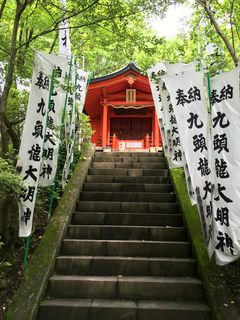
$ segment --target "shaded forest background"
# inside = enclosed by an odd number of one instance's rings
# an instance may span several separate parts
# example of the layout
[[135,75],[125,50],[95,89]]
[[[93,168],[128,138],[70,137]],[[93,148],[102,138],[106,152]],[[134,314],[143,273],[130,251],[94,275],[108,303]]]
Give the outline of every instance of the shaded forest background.
[[[0,262],[0,284],[4,289],[9,285],[8,278],[15,279],[21,277],[24,251],[24,241],[18,238],[17,233],[18,223],[17,198],[21,191],[21,179],[16,175],[14,167],[16,162],[29,94],[27,90],[19,89],[19,83],[26,84],[32,73],[34,52],[36,50],[58,54],[58,35],[60,24],[63,19],[69,18],[71,46],[72,53],[76,56],[78,63],[90,72],[90,79],[99,76],[112,72],[133,61],[145,72],[152,65],[161,61],[168,61],[172,63],[180,62],[188,63],[196,60],[213,75],[220,70],[228,71],[237,64],[240,51],[240,2],[236,0],[136,0],[67,0],[67,11],[62,10],[59,0],[0,0],[0,27],[1,31],[0,60],[3,64],[4,85],[0,94],[0,252],[2,256]],[[173,38],[169,39],[158,36],[151,26],[150,20],[165,16],[169,6],[184,3],[192,7],[193,13],[190,19],[184,22],[186,26],[183,31]],[[36,246],[47,224],[47,218],[50,193],[49,188],[43,188],[39,190],[35,218],[35,233],[32,243],[32,250]],[[90,139],[91,131],[87,118],[82,116],[82,126],[86,132],[85,143]],[[62,191],[59,182],[54,195],[56,205]],[[60,153],[59,180],[61,179],[61,164],[64,160],[64,152]],[[239,277],[239,269],[238,265],[233,273]],[[75,156],[75,164],[81,155],[78,151]],[[209,53],[209,47],[214,49]]]

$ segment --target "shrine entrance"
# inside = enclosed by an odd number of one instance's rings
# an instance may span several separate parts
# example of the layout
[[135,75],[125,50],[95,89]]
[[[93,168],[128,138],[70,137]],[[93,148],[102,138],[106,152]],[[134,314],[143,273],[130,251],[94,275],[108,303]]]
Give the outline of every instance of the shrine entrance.
[[146,139],[152,135],[152,119],[148,118],[125,118],[112,118],[110,122],[110,134],[113,139],[116,139],[115,146],[118,149],[144,149],[146,145]]
[[104,148],[109,147],[115,150],[120,149],[148,149],[151,147],[162,147],[162,142],[158,122],[152,96],[149,82],[147,77],[141,74],[140,70],[132,63],[123,69],[111,74],[91,80],[86,97],[85,109],[91,120],[91,124],[94,131],[92,141],[97,147]]

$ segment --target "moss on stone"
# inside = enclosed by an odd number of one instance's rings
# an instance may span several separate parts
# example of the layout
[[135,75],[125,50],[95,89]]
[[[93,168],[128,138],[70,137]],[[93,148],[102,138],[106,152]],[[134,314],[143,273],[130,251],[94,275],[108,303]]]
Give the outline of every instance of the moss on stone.
[[44,296],[49,278],[54,271],[55,258],[60,251],[61,245],[68,225],[75,208],[78,198],[94,153],[95,148],[91,145],[82,152],[82,160],[79,161],[60,201],[38,247],[34,253],[25,273],[24,278],[16,293],[7,313],[6,320],[35,320],[39,304]]
[[188,234],[192,244],[194,254],[198,262],[199,272],[202,279],[205,291],[206,297],[210,306],[211,307],[214,319],[219,320],[239,320],[240,318],[239,311],[236,306],[231,304],[230,292],[226,284],[221,276],[221,269],[215,263],[213,258],[210,262],[208,255],[202,231],[200,219],[196,205],[192,206],[188,195],[183,168],[178,168],[176,169],[171,169],[171,175],[174,186],[179,203],[181,212],[182,212],[186,226],[188,230]]

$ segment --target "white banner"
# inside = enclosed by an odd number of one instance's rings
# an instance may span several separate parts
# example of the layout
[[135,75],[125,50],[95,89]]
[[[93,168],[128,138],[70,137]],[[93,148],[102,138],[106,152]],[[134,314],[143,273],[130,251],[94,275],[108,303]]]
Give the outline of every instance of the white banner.
[[159,88],[162,101],[163,110],[164,116],[163,121],[163,125],[165,129],[166,135],[166,139],[168,147],[168,152],[167,154],[170,168],[183,167],[183,156],[178,127],[177,121],[174,112],[173,106],[171,100],[170,95],[166,87],[164,82],[160,78],[159,83],[160,84]]
[[162,99],[160,91],[160,83],[159,85],[160,77],[161,73],[162,75],[164,65],[161,63],[159,63],[147,70],[148,77],[152,94],[155,108],[158,120],[159,126],[161,133],[161,137],[162,139],[164,152],[167,157],[168,155],[168,145],[166,137],[166,133],[163,120],[164,118],[163,108]]
[[66,85],[66,79],[68,75],[70,66],[70,61],[65,57],[56,56],[51,54],[42,53],[42,57],[43,56],[54,65],[54,85],[49,102],[49,109],[47,127],[45,138],[43,156],[39,182],[39,186],[48,186],[53,184],[55,178],[58,162],[58,158],[60,138],[60,134],[62,121],[62,117],[65,103],[66,91],[65,87]]
[[[70,57],[71,55],[70,37],[69,34],[69,24],[67,19],[66,19],[62,21],[59,26],[59,55],[64,56]],[[62,8],[63,6],[63,11],[66,11],[66,0],[61,0]]]
[[76,127],[76,69],[75,65],[72,65],[70,79],[69,87],[71,88],[70,92],[68,92],[67,97],[67,101],[65,113],[65,128],[66,150],[66,158],[63,170],[62,179],[62,184],[64,190],[67,182],[68,172],[71,164],[73,160],[74,145],[76,133],[75,131]]
[[214,250],[213,237],[213,230],[211,210],[212,209],[211,196],[211,191],[212,193],[210,175],[211,171],[210,166],[211,164],[208,155],[208,145],[209,139],[208,116],[207,109],[205,105],[205,96],[203,84],[203,73],[192,71],[184,71],[176,75],[162,77],[165,82],[171,97],[175,115],[177,119],[180,137],[191,179],[193,187],[196,192],[197,199],[201,221],[208,249],[209,256],[211,256]]
[[17,163],[17,168],[23,178],[26,191],[19,204],[19,237],[27,237],[31,234],[34,209],[40,170],[41,161],[43,152],[43,147],[48,111],[48,102],[51,83],[51,77],[53,70],[53,65],[39,53],[36,53],[34,62],[35,64],[34,70],[32,78],[31,90],[29,98],[28,106],[19,154],[19,159]]
[[215,173],[214,177],[213,199],[213,217],[215,226],[214,231],[216,247],[215,248],[215,257],[218,265],[223,265],[233,261],[240,257],[240,171],[239,167],[240,161],[240,111],[239,82],[239,67],[229,72],[221,74],[212,79],[211,84],[212,123],[212,127],[213,169]]
[[80,105],[79,106],[79,111],[80,115],[82,113],[85,102],[87,90],[88,78],[88,73],[83,70],[79,69],[77,69],[76,72],[76,104]]
[[4,62],[0,61],[0,95],[2,95],[4,89],[5,83],[5,66],[6,64]]

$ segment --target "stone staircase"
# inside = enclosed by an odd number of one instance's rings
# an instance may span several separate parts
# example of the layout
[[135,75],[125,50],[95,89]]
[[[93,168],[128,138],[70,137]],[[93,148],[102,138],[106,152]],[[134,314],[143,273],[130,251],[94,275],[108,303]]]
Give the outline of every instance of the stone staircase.
[[40,305],[37,320],[44,320],[56,319],[61,320],[169,320],[207,320],[211,319],[210,311],[204,300],[203,286],[197,274],[197,265],[194,259],[172,187],[167,168],[162,153],[127,153],[115,152],[109,153],[97,152],[87,175],[86,181],[66,236],[62,245],[61,255],[56,258],[55,274],[50,278],[45,300]]

